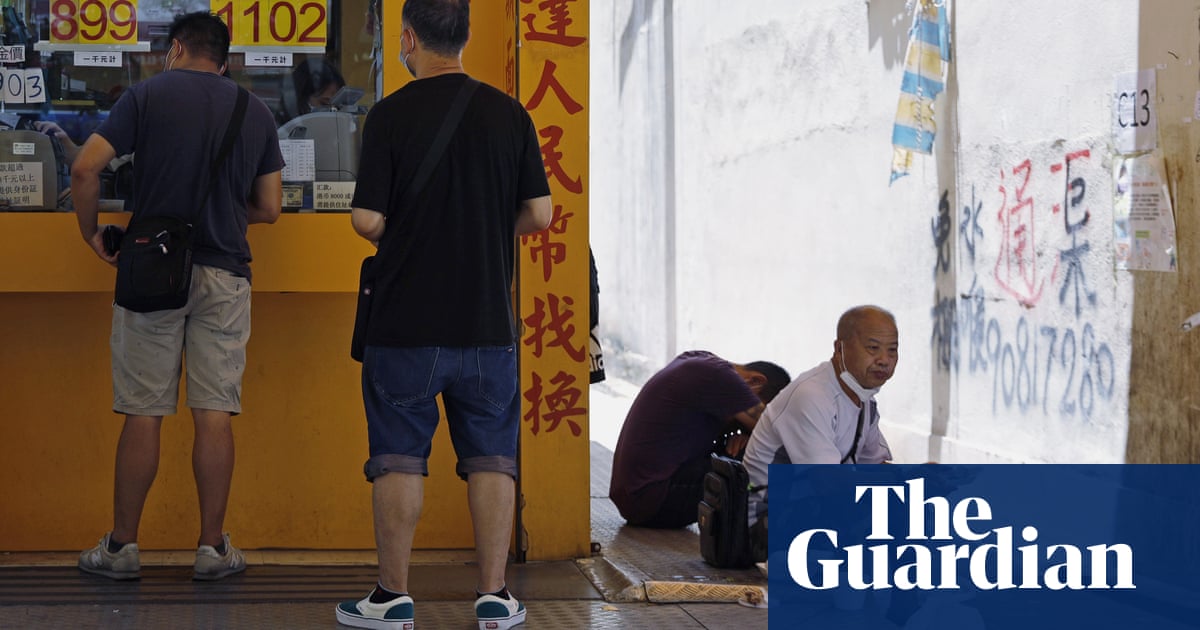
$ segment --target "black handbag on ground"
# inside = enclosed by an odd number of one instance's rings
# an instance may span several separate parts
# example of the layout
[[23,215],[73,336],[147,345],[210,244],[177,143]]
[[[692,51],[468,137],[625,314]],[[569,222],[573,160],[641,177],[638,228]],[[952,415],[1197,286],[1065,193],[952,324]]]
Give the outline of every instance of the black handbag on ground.
[[721,568],[745,568],[753,564],[748,523],[748,500],[750,492],[762,490],[765,486],[751,488],[747,471],[742,462],[713,453],[711,457],[712,471],[706,474],[703,485],[703,498],[698,507],[701,555],[708,564]]
[[[442,123],[438,133],[405,191],[400,204],[400,208],[409,209],[439,160],[464,113],[469,99],[480,83],[475,79],[467,77]],[[393,239],[382,238],[376,255],[365,257],[360,266],[358,296],[350,352],[351,358],[359,362],[363,360],[368,329],[374,303],[376,274],[374,264],[386,247],[391,248]],[[406,253],[411,250],[420,230],[412,229],[406,246],[401,251]],[[397,266],[403,261],[393,261]]]
[[[163,215],[150,216],[134,215],[120,242],[114,298],[116,304],[128,310],[143,313],[182,308],[187,304],[191,285],[192,269],[193,226],[179,217]],[[239,86],[237,98],[231,120],[226,129],[221,146],[211,166],[209,187],[199,208],[201,217],[217,178],[217,171],[231,149],[235,138],[240,131],[248,101],[248,92]]]

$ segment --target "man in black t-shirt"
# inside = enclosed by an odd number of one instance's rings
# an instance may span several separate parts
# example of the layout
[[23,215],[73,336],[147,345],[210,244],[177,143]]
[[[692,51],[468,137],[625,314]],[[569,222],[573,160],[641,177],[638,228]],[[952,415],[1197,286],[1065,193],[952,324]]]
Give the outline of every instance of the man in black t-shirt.
[[358,234],[381,247],[375,262],[374,303],[366,336],[362,380],[371,454],[363,469],[373,488],[374,521],[380,569],[378,584],[364,600],[341,602],[335,611],[340,624],[369,628],[412,622],[414,607],[408,585],[408,568],[414,532],[421,512],[423,479],[439,414],[436,398],[441,393],[458,462],[457,473],[466,480],[479,570],[475,609],[481,625],[502,630],[525,621],[525,608],[506,591],[505,572],[515,504],[516,449],[520,408],[512,300],[515,236],[545,229],[552,216],[549,188],[533,121],[520,103],[490,86],[479,84],[435,168],[411,205],[401,207],[405,192],[467,77],[460,58],[469,34],[468,0],[407,0],[402,11],[401,60],[417,79],[373,106],[365,121],[358,179],[352,205],[352,223]]

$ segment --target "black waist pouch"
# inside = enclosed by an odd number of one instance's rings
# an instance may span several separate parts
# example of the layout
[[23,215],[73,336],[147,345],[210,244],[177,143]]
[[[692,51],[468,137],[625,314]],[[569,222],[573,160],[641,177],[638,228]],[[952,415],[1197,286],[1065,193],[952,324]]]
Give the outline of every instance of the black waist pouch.
[[131,223],[122,239],[118,257],[115,296],[116,304],[131,311],[143,313],[181,308],[187,304],[192,276],[192,226],[180,219],[168,216],[137,217]]

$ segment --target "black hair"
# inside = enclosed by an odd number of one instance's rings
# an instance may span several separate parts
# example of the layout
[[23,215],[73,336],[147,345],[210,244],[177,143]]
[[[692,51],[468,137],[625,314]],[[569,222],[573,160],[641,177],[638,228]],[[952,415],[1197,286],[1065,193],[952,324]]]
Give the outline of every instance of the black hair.
[[453,57],[461,53],[468,40],[470,27],[469,10],[470,0],[406,0],[402,13],[402,22],[412,29],[425,47],[442,56]]
[[345,86],[345,80],[332,63],[326,60],[310,58],[298,65],[293,71],[293,84],[295,89],[297,100],[296,106],[300,114],[308,113],[311,109],[309,102],[311,96],[323,91],[331,84],[341,87]]
[[207,58],[220,66],[226,65],[230,43],[230,34],[228,28],[218,15],[210,12],[201,11],[180,15],[172,22],[168,34],[168,42],[178,39],[190,55]]
[[785,369],[778,365],[767,361],[753,361],[742,366],[744,369],[762,374],[766,378],[766,382],[759,392],[760,399],[765,403],[770,402],[792,380]]

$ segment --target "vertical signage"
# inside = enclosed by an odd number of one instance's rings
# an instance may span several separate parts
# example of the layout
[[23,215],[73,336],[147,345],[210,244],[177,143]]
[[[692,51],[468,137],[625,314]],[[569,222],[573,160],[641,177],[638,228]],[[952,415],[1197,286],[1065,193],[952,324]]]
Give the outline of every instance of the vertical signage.
[[[588,481],[588,438],[589,330],[587,173],[588,169],[588,0],[508,0],[519,38],[517,96],[533,117],[553,201],[553,219],[547,229],[520,238],[520,281],[522,434],[522,461],[552,462],[560,474],[553,480],[537,474],[526,478],[523,488],[528,496],[530,484],[538,484],[540,496],[571,497],[580,490],[571,484],[578,475],[586,489]],[[576,553],[573,540],[568,532],[559,550],[543,536],[531,544],[533,556]],[[525,521],[532,537],[551,530],[562,533],[571,528]],[[581,520],[583,548],[587,546],[588,511],[584,502]],[[547,518],[561,518],[561,513],[553,515],[542,509]]]

